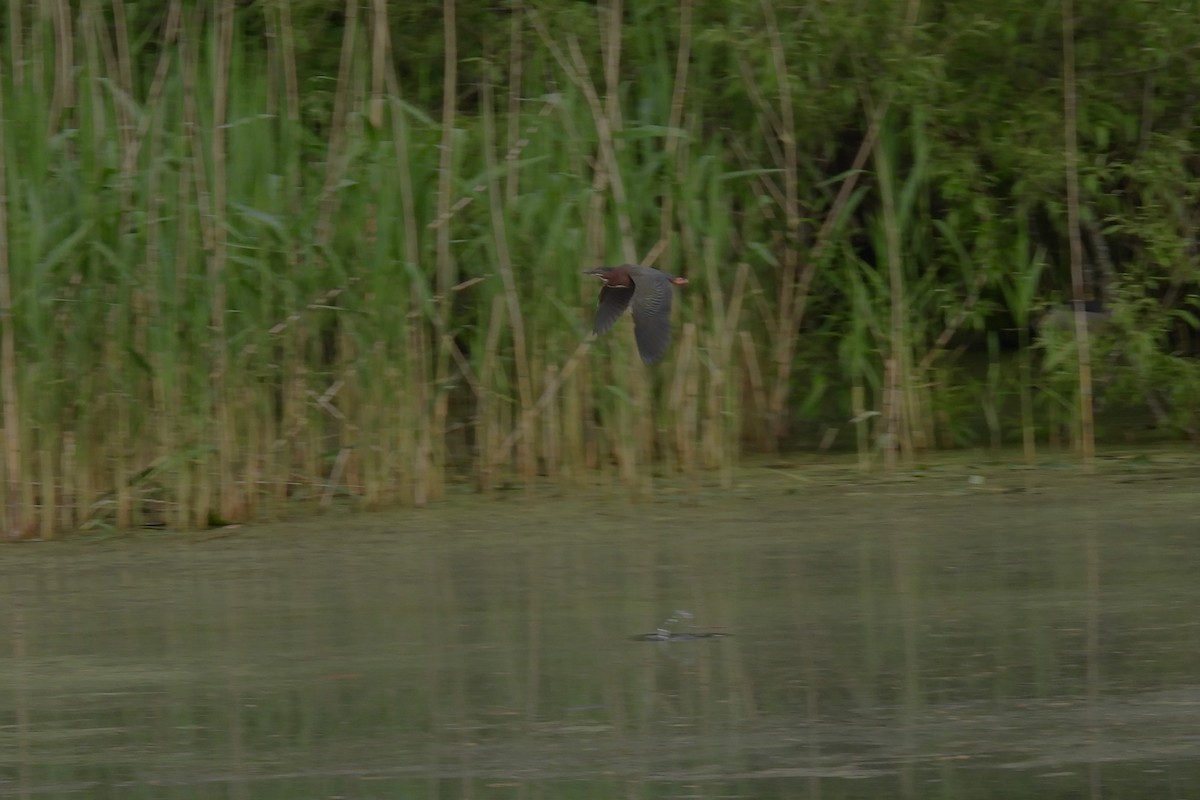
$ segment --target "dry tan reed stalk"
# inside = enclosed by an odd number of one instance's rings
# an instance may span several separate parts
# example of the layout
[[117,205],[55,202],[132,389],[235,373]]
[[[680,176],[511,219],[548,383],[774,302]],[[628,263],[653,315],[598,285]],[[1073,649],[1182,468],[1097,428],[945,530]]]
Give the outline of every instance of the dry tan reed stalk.
[[697,330],[695,323],[683,324],[671,386],[667,395],[668,403],[668,417],[674,430],[674,447],[669,449],[677,454],[677,469],[686,474],[694,472],[696,465],[694,448],[695,436],[695,404],[693,375],[700,372],[696,348]]
[[339,203],[340,193],[336,190],[346,171],[351,101],[355,86],[351,81],[352,67],[358,56],[358,0],[346,0],[344,7],[343,33],[332,115],[330,122],[325,175],[318,206],[318,216],[314,232],[314,242],[320,249],[328,245],[333,235],[333,222]]
[[719,342],[723,358],[727,361],[731,359],[734,345],[734,340],[737,335],[740,316],[744,303],[749,276],[751,270],[749,264],[745,262],[739,262],[737,268],[732,289],[730,301],[720,330],[718,330]]
[[[203,252],[207,254],[206,273],[210,292],[214,291],[219,275],[216,267],[220,264],[215,255],[215,235],[213,231],[213,210],[206,156],[200,134],[200,118],[197,80],[199,69],[199,56],[197,43],[199,39],[200,12],[193,8],[180,39],[180,54],[183,90],[183,109],[185,125],[185,136],[193,165],[190,175],[195,188],[195,197],[186,198],[183,208],[195,206],[206,211],[199,215]],[[206,453],[198,457],[201,463],[197,467],[202,477],[197,481],[193,504],[189,509],[189,525],[205,526],[210,515],[208,486],[206,476],[210,456]],[[222,431],[218,417],[221,407],[220,401],[210,395],[220,391],[221,372],[211,376],[207,408],[211,421],[217,426],[216,437],[222,437]],[[223,339],[218,339],[216,325],[224,325],[224,310],[214,302],[210,310],[210,334],[214,348],[223,343]],[[208,364],[210,371],[216,368],[219,355]]]
[[439,377],[432,388],[433,412],[428,423],[423,427],[425,431],[424,441],[428,450],[423,476],[427,482],[426,496],[430,500],[438,500],[444,495],[446,459],[446,434],[449,409],[449,392],[441,389],[449,383],[449,355],[444,348],[437,347],[437,373]]
[[208,458],[196,462],[192,465],[193,477],[192,495],[190,508],[191,516],[188,522],[188,527],[198,529],[208,527],[210,520],[213,516],[212,489],[212,473],[208,466]]
[[497,456],[501,446],[499,439],[502,429],[496,424],[495,403],[490,387],[496,386],[496,379],[499,344],[504,324],[506,299],[498,293],[493,298],[488,330],[486,335],[479,379],[482,387],[489,387],[487,391],[479,393],[477,400],[476,425],[476,437],[479,451],[478,462],[480,466],[478,480],[481,491],[491,491],[494,476],[492,467],[507,457],[507,451]]
[[1063,0],[1061,5],[1063,54],[1064,164],[1067,196],[1068,236],[1072,290],[1075,316],[1079,394],[1079,435],[1084,469],[1089,471],[1093,470],[1095,457],[1092,373],[1089,335],[1085,305],[1085,288],[1083,274],[1083,256],[1080,226],[1080,197],[1078,167],[1077,118],[1077,87],[1075,69],[1075,22],[1073,0]]
[[237,450],[235,424],[230,406],[232,401],[229,385],[229,352],[226,329],[227,295],[225,276],[227,261],[227,137],[228,100],[234,26],[235,0],[222,0],[218,8],[217,27],[216,76],[213,92],[211,162],[212,175],[211,220],[207,238],[211,246],[207,272],[210,287],[212,347],[215,357],[212,367],[214,419],[217,434],[218,512],[221,520],[238,521],[240,503],[235,482]]
[[[8,232],[8,194],[6,160],[3,156],[7,151],[5,125],[0,123],[0,390],[3,394],[4,462],[4,536],[8,538],[22,538],[32,517],[32,509],[20,504],[21,486],[22,450],[19,399],[17,393],[17,368],[13,314],[13,299]],[[4,92],[0,90],[0,120],[5,120]],[[3,62],[0,62],[0,84],[5,80]]]
[[731,457],[726,448],[727,439],[726,402],[728,398],[727,393],[733,369],[732,346],[745,293],[748,265],[740,263],[735,278],[734,295],[727,303],[716,266],[717,260],[711,252],[711,240],[706,239],[706,250],[703,260],[707,267],[709,291],[712,308],[713,329],[709,336],[710,345],[707,366],[709,374],[706,417],[703,424],[702,443],[705,466],[712,468],[720,465]]
[[906,433],[909,451],[907,455],[911,459],[914,452],[927,449],[928,445],[928,438],[923,424],[924,418],[924,407],[923,402],[928,394],[913,379],[911,368],[911,344],[904,354],[905,367],[907,371],[902,384],[904,388],[904,414],[903,429]]
[[285,106],[286,116],[289,122],[297,122],[300,118],[299,82],[296,56],[295,35],[290,12],[291,4],[287,2],[274,4],[278,14],[277,21],[280,44],[280,57],[283,70]]
[[[578,395],[577,402],[582,411],[581,417],[586,423],[587,466],[595,471],[607,469],[608,459],[604,454],[606,449],[601,442],[602,432],[597,426],[596,421],[599,410],[596,397],[592,389],[598,383],[592,367],[587,361],[581,363],[580,373],[581,377],[575,384]],[[605,196],[608,183],[606,171],[601,164],[593,173],[585,221],[585,251],[598,261],[604,256],[606,234],[604,218]],[[589,309],[589,301],[593,301],[595,288],[581,281],[579,285],[580,308]],[[584,157],[577,151],[573,158],[579,170],[587,169]],[[584,325],[589,330],[592,326],[589,312],[585,312]],[[607,363],[600,368],[607,368]]]
[[[869,115],[868,130],[816,236],[798,280],[781,288],[787,297],[787,317],[780,313],[780,329],[777,334],[776,369],[775,383],[770,396],[772,422],[776,429],[772,433],[772,447],[776,445],[783,413],[789,391],[794,352],[795,332],[803,320],[811,285],[845,205],[849,201],[879,133],[879,128],[891,105],[891,97],[887,95]],[[919,13],[919,0],[907,0],[905,23],[901,32],[901,41],[906,44],[911,40]]]
[[68,0],[50,0],[55,51],[55,80],[48,118],[47,138],[53,137],[60,129],[60,117],[66,113],[65,109],[72,109],[76,106],[74,79],[74,38],[72,24],[72,13]]
[[[552,95],[546,99],[538,115],[538,119],[524,130],[521,135],[505,154],[506,163],[516,166],[518,157],[525,147],[529,145],[534,135],[540,130],[541,121],[559,107],[559,99]],[[472,203],[476,197],[480,196],[488,189],[486,180],[472,186],[468,193],[462,196],[452,205],[427,224],[425,229],[436,230],[446,225],[460,211]]]
[[426,337],[421,327],[414,325],[409,329],[410,343],[407,354],[409,363],[406,375],[418,377],[412,383],[414,419],[425,419],[427,423],[415,427],[411,448],[403,452],[411,458],[412,504],[417,507],[424,507],[430,500],[435,499],[441,482],[432,474],[434,470],[434,454],[432,438],[438,433],[428,422],[434,401],[431,395],[436,389],[430,380]]
[[[601,184],[606,183],[612,194],[624,261],[634,264],[637,260],[626,190],[617,155],[614,132],[620,129],[619,88],[617,78],[621,49],[620,2],[607,8],[609,26],[606,32],[603,55],[608,89],[606,99],[602,101],[587,69],[586,61],[576,38],[569,35],[567,42],[569,59],[551,35],[544,21],[538,13],[531,10],[530,18],[539,35],[563,70],[582,93],[589,107],[597,134],[600,153],[596,181]],[[634,405],[641,412],[632,417],[624,413],[618,414],[618,430],[622,432],[622,455],[619,460],[622,474],[631,488],[639,488],[636,484],[637,467],[634,463],[638,442],[652,449],[654,438],[653,416],[649,411],[649,385],[643,371],[633,370],[622,376],[622,381],[630,386]],[[635,351],[632,330],[626,327],[624,338],[626,348],[631,353]],[[624,427],[630,423],[634,424],[634,431]]]
[[640,449],[634,433],[635,429],[632,404],[628,402],[617,402],[614,409],[615,423],[611,428],[616,431],[616,439],[609,440],[616,460],[618,477],[635,499],[653,495],[653,475],[648,475],[641,481],[639,465]]
[[899,378],[897,374],[900,368],[897,358],[890,354],[884,361],[884,386],[881,410],[883,425],[881,444],[883,448],[885,470],[890,473],[895,471],[897,446],[895,440],[896,432],[899,427],[897,420],[900,413],[900,400],[898,393]]
[[386,102],[384,95],[387,59],[390,49],[388,23],[388,0],[372,0],[371,29],[371,96],[368,113],[371,126],[378,130],[383,126],[383,113]]
[[[407,115],[399,103],[402,94],[391,56],[384,59],[389,66],[386,71],[386,82],[393,104],[391,119],[392,140],[398,169],[405,262],[415,266],[420,260],[417,208],[412,174]],[[393,465],[388,472],[397,476],[395,495],[420,505],[425,493],[418,488],[420,460],[416,451],[419,446],[418,432],[410,425],[400,425],[395,449],[385,455]],[[415,322],[409,332],[410,341],[405,351],[405,381],[392,371],[390,385],[406,387],[405,397],[414,420],[426,413],[422,400],[424,393],[423,385],[429,377],[421,356],[410,348],[419,344],[420,335]],[[418,320],[426,316],[419,288],[414,278],[410,293],[409,320]],[[385,37],[386,50],[390,53],[391,43],[386,30],[379,34]],[[435,311],[434,319],[441,320]]]
[[343,473],[348,458],[351,451],[349,447],[343,447],[339,451],[332,469],[322,492],[319,505],[324,508],[330,507]]
[[[485,69],[481,89],[481,111],[485,164],[488,175],[488,195],[495,252],[508,308],[508,318],[513,340],[514,360],[523,421],[522,427],[528,433],[531,424],[523,418],[531,413],[533,405],[532,375],[524,321],[508,243],[507,226],[496,169],[497,164],[494,153],[495,137],[492,88],[489,71]],[[527,438],[522,440],[519,455],[521,474],[530,485],[536,473],[536,467],[534,443]]]
[[[760,194],[769,195],[777,207],[783,208],[786,203],[785,197],[770,173],[760,170],[758,160],[747,151],[745,144],[737,139],[731,139],[730,144],[731,151],[744,171],[756,171],[752,179],[760,188]],[[744,59],[739,59],[739,65],[747,92],[765,117],[772,113],[770,106],[766,104],[753,81],[750,66]],[[764,205],[761,210],[764,219],[774,222],[779,218],[772,205]],[[782,159],[778,154],[777,146],[769,136],[764,142],[772,153],[777,164]]]
[[916,430],[920,431],[923,438],[920,442],[916,443],[917,448],[923,450],[931,450],[937,448],[937,429],[935,415],[934,390],[938,384],[934,382],[921,385],[922,394],[919,406],[921,413],[921,426],[914,426]]
[[[781,334],[777,341],[777,371],[780,383],[789,383],[796,338],[788,333],[797,330],[800,320],[795,308],[801,300],[792,290],[796,283],[799,255],[800,214],[798,196],[798,158],[795,133],[795,116],[792,103],[792,90],[782,37],[776,17],[772,0],[760,0],[770,46],[770,53],[778,88],[779,116],[775,132],[782,146],[782,159],[776,162],[783,171],[784,191],[785,236],[779,297],[779,326]],[[776,426],[782,431],[783,419],[783,401],[788,389],[782,385],[776,390],[781,396],[774,410],[779,416],[775,421]]]
[[[751,100],[762,115],[769,135],[765,136],[763,141],[774,163],[778,166],[784,162],[784,157],[778,141],[782,123],[778,114],[762,93],[755,80],[752,66],[744,56],[737,59],[742,82]],[[770,174],[760,174],[759,180],[773,198],[780,209],[786,209],[787,202],[786,197]],[[749,169],[758,166],[757,160],[746,152],[744,146],[739,142],[735,150],[743,160],[743,167]],[[773,220],[778,219],[773,209],[768,209],[769,218]]]
[[[432,373],[422,370],[421,375],[432,379],[432,385],[422,387],[422,392],[427,394],[432,413],[420,433],[415,470],[419,488],[418,507],[441,494],[441,480],[434,476],[444,464],[445,423],[448,411],[446,393],[433,388],[447,385],[450,359],[447,350],[439,346],[434,354]],[[446,213],[450,205],[451,190],[455,174],[453,142],[457,116],[458,44],[455,0],[443,0],[443,37],[444,47],[441,134],[437,197],[438,216]],[[457,282],[457,263],[451,250],[451,230],[444,226],[435,229],[436,312],[435,329],[440,332],[447,330],[451,307],[450,290]]]
[[768,410],[765,384],[760,366],[757,348],[753,336],[747,331],[741,331],[739,335],[743,356],[746,379],[749,384],[749,393],[753,401],[753,412],[749,417],[756,429],[756,437],[761,447],[765,448],[767,432],[763,424]]
[[[115,423],[115,431],[112,436],[111,457],[115,488],[116,524],[119,529],[128,529],[133,522],[134,512],[134,500],[131,482],[132,470],[129,463],[129,444],[131,440],[131,404],[127,402],[115,402],[111,411],[111,417]],[[117,343],[117,337],[113,336],[108,339],[109,344],[104,363],[115,364],[121,363],[120,348]],[[114,304],[106,329],[112,331],[119,330],[119,323],[116,318],[120,309]],[[121,388],[114,379],[110,390],[114,398],[119,396]]]
[[524,7],[522,3],[515,3],[512,9],[510,24],[509,63],[507,79],[508,88],[507,131],[508,152],[505,157],[505,202],[507,207],[515,207],[519,194],[520,165],[516,157],[529,140],[521,141],[520,125],[521,98],[523,82],[524,50]]
[[854,427],[856,440],[856,450],[858,457],[858,465],[861,471],[867,471],[870,467],[871,456],[869,428],[870,422],[865,404],[865,389],[860,371],[855,371],[852,378],[851,399],[851,405],[853,416],[851,423]]
[[[162,441],[173,445],[171,452],[178,452],[183,446],[196,444],[184,427],[184,414],[172,416],[166,409],[186,409],[185,401],[183,365],[162,359],[159,364],[164,384],[162,429],[167,432]],[[190,462],[181,465],[174,488],[173,526],[180,529],[190,528],[192,521],[191,495],[193,485]],[[173,284],[175,288],[174,295],[165,299],[175,309],[183,306],[185,288],[188,284],[189,246],[175,247]],[[174,201],[181,210],[194,206],[194,175],[196,171],[195,159],[181,159]],[[194,75],[188,68],[188,58],[192,48],[187,42],[182,41],[184,21],[182,17],[177,22],[175,36],[179,44],[179,56],[180,70],[186,84]],[[192,228],[194,220],[193,214],[180,214],[177,236],[179,242],[190,243],[194,240]],[[152,253],[145,263],[152,264],[157,254]],[[187,105],[188,92],[185,92],[185,114],[191,111]],[[166,376],[169,370],[175,379],[168,382]],[[86,501],[86,492],[80,491],[81,502]],[[83,523],[82,507],[77,522]]]
[[961,325],[967,318],[978,301],[982,289],[986,283],[986,274],[981,270],[976,275],[967,296],[950,322],[946,324],[932,345],[917,365],[915,375],[917,380],[921,380],[926,372],[931,368]]
[[244,431],[242,438],[245,449],[242,461],[241,487],[239,494],[242,499],[242,514],[249,520],[258,519],[264,510],[264,479],[263,468],[266,461],[266,448],[270,440],[271,416],[268,401],[255,391],[255,387],[241,385],[237,393],[238,403],[243,412],[238,415],[244,422]]
[[[782,37],[771,0],[761,0],[770,46],[770,53],[779,90],[780,113],[774,119],[775,132],[782,145],[782,153],[776,155],[776,161],[784,175],[783,206],[786,230],[778,306],[779,334],[776,340],[777,383],[772,402],[773,429],[771,442],[772,450],[777,447],[777,438],[784,429],[784,404],[789,388],[795,348],[795,337],[792,332],[798,329],[803,313],[803,295],[794,292],[799,255],[800,214],[798,200],[798,161],[789,73],[784,52]],[[811,255],[809,264],[816,263]]]
[[[691,53],[693,0],[680,0],[680,30],[668,123],[668,127],[671,132],[665,143],[665,164],[674,164],[677,175],[682,172],[687,153],[686,148],[681,152],[679,146],[681,137],[675,136],[673,132],[679,130],[682,124],[684,104],[686,95]],[[659,242],[664,248],[669,241],[674,218],[674,192],[665,192],[660,213],[660,225]]]
[[1025,465],[1031,467],[1036,464],[1036,433],[1033,420],[1032,385],[1031,367],[1029,352],[1028,333],[1027,329],[1021,331],[1021,351],[1019,356],[1020,384],[1020,393],[1019,400],[1021,409],[1022,427],[1022,448]]
[[[75,525],[82,526],[91,516],[91,506],[97,494],[95,478],[90,468],[92,460],[87,457],[94,438],[89,437],[90,431],[85,428],[80,435],[73,440],[71,456],[76,477],[75,482],[74,509]],[[184,523],[190,523],[190,519]]]
[[845,205],[849,201],[878,135],[880,122],[891,100],[886,99],[878,108],[861,143],[850,168],[816,236],[798,280],[792,288],[784,287],[784,293],[791,296],[789,317],[779,316],[779,325],[775,334],[776,344],[775,362],[776,366],[775,382],[770,395],[770,403],[772,448],[777,447],[777,440],[782,431],[782,414],[789,390],[795,343],[795,332],[803,320],[810,286]]
[[[589,466],[586,433],[589,420],[585,419],[580,399],[582,392],[578,385],[566,385],[560,390],[562,406],[562,422],[559,427],[563,438],[561,454],[563,465],[568,477],[578,484],[582,483],[584,476],[583,468]],[[583,381],[583,373],[580,369],[565,383],[578,384]],[[554,374],[556,378],[558,374],[557,367]]]
[[[31,84],[44,94],[47,90],[45,44],[48,38],[46,28],[48,16],[43,5],[42,12],[34,14],[29,25],[30,58]],[[19,39],[24,32],[24,28],[10,28],[10,34],[14,37]],[[20,3],[8,3],[10,9]],[[47,134],[54,130],[49,125],[46,130]]]
[[722,439],[720,435],[721,393],[724,389],[722,373],[710,365],[705,397],[704,412],[700,426],[700,450],[703,464],[706,469],[718,468],[724,455],[721,448]]
[[58,471],[60,483],[59,494],[59,513],[55,521],[56,528],[63,530],[71,530],[77,526],[75,499],[76,495],[75,480],[75,435],[73,431],[68,430],[63,433],[60,442],[60,451],[58,457]]
[[[528,14],[540,37],[562,69],[583,94],[592,114],[598,137],[602,161],[606,169],[606,178],[614,199],[624,259],[631,263],[637,261],[631,222],[628,215],[628,201],[616,154],[613,135],[613,122],[619,123],[619,88],[613,75],[610,84],[612,96],[608,103],[602,101],[587,71],[586,61],[576,39],[571,36],[568,41],[570,59],[564,54],[539,14],[532,8]],[[615,20],[616,32],[610,31],[605,56],[606,69],[611,72],[619,68],[620,40],[619,20]]]
[[562,385],[570,378],[595,339],[594,335],[589,334],[578,346],[559,371],[554,382],[547,385],[536,403],[532,407],[528,414],[522,415],[521,422],[497,447],[495,451],[485,463],[485,471],[489,471],[499,465],[500,461],[506,458],[513,445],[526,435],[528,428],[554,399]]
[[[28,492],[23,499],[27,509],[36,510],[35,519],[31,518],[28,523],[35,524],[38,537],[47,540],[56,538],[59,531],[67,529],[60,523],[69,510],[64,506],[63,476],[64,466],[61,462],[63,435],[61,431],[49,429],[49,426],[40,425],[31,429],[25,438],[27,450],[33,450],[30,456],[35,462],[27,467],[31,476]],[[25,397],[32,396],[33,392],[25,391],[20,394]],[[0,539],[3,538],[3,529],[0,529]]]
[[[614,131],[622,128],[622,120],[620,102],[620,64],[622,43],[624,8],[623,0],[609,0],[597,4],[597,14],[601,19],[598,26],[605,84],[605,114]],[[577,41],[573,39],[571,43],[575,45],[572,51],[576,65],[582,75],[587,73],[586,64],[580,57],[583,52],[578,48]],[[623,143],[614,143],[617,149],[622,149]],[[632,227],[629,231],[629,237],[632,241]]]
[[733,471],[740,449],[740,392],[735,392],[733,382],[735,372],[734,347],[744,303],[750,268],[747,262],[740,262],[735,276],[728,307],[721,328],[717,333],[722,375],[722,407],[719,419],[722,436],[722,454],[721,464],[723,484],[727,486],[732,485]]
[[56,453],[52,441],[40,441],[37,450],[37,468],[39,475],[39,498],[41,509],[39,516],[39,534],[42,539],[49,540],[55,538],[59,523],[57,512],[61,504],[58,480],[59,469],[55,461]]
[[25,82],[25,65],[24,42],[25,22],[22,16],[22,2],[8,2],[9,11],[7,31],[9,35],[8,44],[13,84],[21,87]]
[[700,451],[702,447],[701,430],[702,423],[701,410],[701,387],[705,377],[705,371],[701,363],[699,348],[700,329],[697,325],[689,323],[691,327],[688,336],[689,361],[693,367],[685,373],[683,403],[681,409],[686,433],[689,438],[688,445],[690,461],[688,469],[693,476],[697,476],[701,464]]
[[[562,453],[562,437],[559,399],[557,395],[546,405],[546,411],[542,414],[543,426],[543,432],[541,440],[541,450],[545,474],[553,476],[557,475],[563,464]],[[545,367],[543,382],[546,387],[558,383],[557,366],[548,363]]]
[[[607,161],[624,258],[628,262],[636,261],[636,245],[629,209],[629,197],[616,153],[625,145],[614,136],[624,128],[621,110],[621,89],[620,64],[622,55],[624,6],[622,0],[612,0],[606,8],[600,8],[608,27],[601,27],[602,52],[605,76],[604,127],[597,126],[602,153]],[[632,410],[632,441],[626,433],[625,440],[637,454],[640,464],[653,462],[657,434],[653,409],[654,382],[651,375],[641,369],[627,373],[634,405]],[[567,41],[579,76],[591,84],[590,76],[577,39],[572,36]],[[633,363],[638,363],[632,328],[625,325],[625,337]],[[628,484],[633,486],[642,470],[632,464]],[[648,494],[653,482],[643,478],[637,485]],[[657,259],[657,245],[654,252]]]
[[[118,119],[118,139],[121,149],[121,177],[120,188],[121,230],[129,230],[131,225],[133,185],[141,139],[147,124],[135,125],[130,103],[135,95],[132,75],[133,69],[124,4],[123,0],[112,0],[114,52],[111,52],[102,14],[96,13],[95,35],[105,48],[106,59],[109,63],[107,75],[118,75],[117,84],[119,95],[114,105]],[[153,83],[142,111],[143,120],[154,118],[148,103],[156,100]],[[163,70],[168,50],[160,53],[159,68]]]
[[[909,439],[908,408],[906,400],[910,399],[911,376],[905,367],[908,345],[906,333],[907,313],[901,243],[895,193],[893,167],[879,137],[875,138],[873,154],[882,207],[889,283],[890,320],[889,333],[889,350],[886,360],[886,373],[884,414],[885,426],[884,457],[885,468],[890,472],[895,469],[898,448]],[[864,106],[870,109],[871,101],[864,90]]]
[[[449,218],[454,174],[454,137],[457,108],[457,76],[458,62],[457,45],[456,0],[443,0],[443,39],[444,45],[441,126],[437,194],[437,208],[438,218]],[[436,248],[437,292],[442,301],[439,308],[439,316],[444,326],[450,309],[445,303],[449,296],[449,288],[456,283],[454,264],[451,248],[451,232],[448,226],[442,225],[434,229],[436,234]]]
[[[408,389],[400,368],[389,362],[385,369],[388,378],[383,387],[403,387],[399,395],[391,397],[388,407],[392,412],[386,417],[387,423],[381,428],[390,434],[389,439],[384,440],[382,455],[387,466],[384,478],[384,497],[387,502],[406,504],[412,502],[416,492],[415,485],[416,478],[412,470],[417,442],[418,431],[413,425],[394,424],[393,419],[410,419],[422,411],[418,406],[418,394]],[[403,362],[405,370],[413,367],[413,358],[406,357]]]

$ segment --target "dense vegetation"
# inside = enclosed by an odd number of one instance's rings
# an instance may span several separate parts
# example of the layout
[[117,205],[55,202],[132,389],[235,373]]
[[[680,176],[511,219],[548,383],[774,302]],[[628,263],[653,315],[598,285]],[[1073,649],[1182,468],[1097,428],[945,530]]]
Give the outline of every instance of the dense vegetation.
[[[190,526],[244,518],[296,501],[424,504],[462,477],[486,490],[508,480],[592,481],[611,472],[637,491],[652,491],[652,469],[715,470],[724,477],[742,452],[857,446],[863,457],[907,458],[933,447],[1057,443],[1063,432],[1088,451],[1092,390],[1121,421],[1149,421],[1169,436],[1195,435],[1200,396],[1197,337],[1200,203],[1200,2],[1063,4],[912,0],[542,3],[235,2],[11,1],[0,24],[0,308],[6,529],[10,537],[94,524]],[[649,262],[692,280],[677,296],[674,354],[655,370],[640,366],[628,324],[593,345],[587,335],[597,285],[579,269],[620,260]]]

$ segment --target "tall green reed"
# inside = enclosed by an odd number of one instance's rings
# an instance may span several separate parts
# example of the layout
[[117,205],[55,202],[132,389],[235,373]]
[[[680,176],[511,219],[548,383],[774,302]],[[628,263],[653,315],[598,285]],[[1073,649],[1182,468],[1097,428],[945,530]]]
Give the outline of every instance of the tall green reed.
[[[932,446],[940,399],[954,392],[955,364],[937,355],[977,328],[1001,280],[975,263],[1002,248],[972,242],[991,213],[968,198],[992,191],[986,184],[955,196],[954,171],[924,153],[952,153],[959,172],[974,164],[935,98],[949,81],[929,52],[898,71],[867,69],[852,56],[878,32],[839,9],[814,6],[793,20],[769,2],[736,8],[740,39],[694,3],[602,4],[588,14],[553,6],[515,6],[495,35],[462,29],[473,10],[446,2],[437,57],[415,68],[410,52],[396,52],[387,4],[346,2],[322,74],[309,68],[312,8],[286,3],[198,7],[175,0],[149,22],[140,5],[10,3],[1,89],[6,226],[1,224],[0,358],[8,534],[91,526],[198,526],[350,500],[368,506],[428,503],[460,479],[486,490],[512,482],[620,480],[637,495],[653,493],[659,471],[717,472],[726,485],[743,450],[779,448],[799,415],[835,407],[839,421],[883,409],[896,441],[912,451]],[[653,371],[640,365],[627,320],[600,342],[588,338],[596,288],[578,273],[593,263],[641,260],[691,279],[677,295],[673,357]],[[904,3],[904,48],[921,48],[919,4]],[[927,224],[947,198],[959,198],[942,228]],[[1015,234],[1001,220],[990,237],[1010,243]],[[1033,172],[1028,191],[1039,192],[1048,173]],[[658,21],[653,37],[629,20]]]

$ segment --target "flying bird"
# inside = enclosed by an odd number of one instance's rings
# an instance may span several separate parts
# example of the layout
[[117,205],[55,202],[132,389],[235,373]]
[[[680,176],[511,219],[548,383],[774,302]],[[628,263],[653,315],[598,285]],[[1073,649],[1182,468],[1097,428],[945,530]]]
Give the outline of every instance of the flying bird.
[[671,340],[670,312],[673,298],[673,286],[687,285],[689,280],[649,267],[627,264],[613,267],[600,267],[583,272],[598,277],[603,283],[596,311],[594,334],[599,335],[609,331],[627,307],[631,306],[638,349],[644,364],[656,364],[665,357]]

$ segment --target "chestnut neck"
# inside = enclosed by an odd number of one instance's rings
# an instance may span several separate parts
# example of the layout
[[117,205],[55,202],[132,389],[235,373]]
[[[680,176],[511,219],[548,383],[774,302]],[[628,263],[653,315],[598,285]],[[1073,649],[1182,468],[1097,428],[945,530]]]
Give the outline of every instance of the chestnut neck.
[[601,276],[606,285],[616,287],[628,287],[633,285],[631,272],[628,266],[623,265],[614,267],[605,270]]

